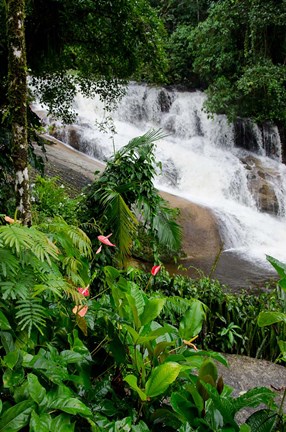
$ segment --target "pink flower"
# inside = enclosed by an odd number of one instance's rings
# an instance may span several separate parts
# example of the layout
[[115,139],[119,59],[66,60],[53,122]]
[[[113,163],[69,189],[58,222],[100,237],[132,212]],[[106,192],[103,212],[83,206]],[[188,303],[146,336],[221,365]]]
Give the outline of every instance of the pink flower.
[[108,246],[116,246],[116,245],[111,243],[109,240],[109,238],[112,234],[113,233],[109,234],[110,235],[106,236],[101,235],[97,237],[100,242]]
[[89,284],[87,287],[83,288],[78,288],[78,292],[85,296],[86,297],[90,295],[89,290]]
[[88,310],[88,306],[76,305],[78,306],[75,306],[72,310],[73,313],[80,316],[80,317],[84,317],[86,314]]
[[97,249],[96,254],[99,254],[100,253],[102,249],[102,245],[99,245],[101,246]]
[[4,218],[6,222],[10,223],[11,224],[15,223],[15,220],[8,216],[5,216]]
[[155,266],[153,266],[151,270],[151,274],[154,276],[158,275],[157,274],[160,270],[161,266],[159,265]]

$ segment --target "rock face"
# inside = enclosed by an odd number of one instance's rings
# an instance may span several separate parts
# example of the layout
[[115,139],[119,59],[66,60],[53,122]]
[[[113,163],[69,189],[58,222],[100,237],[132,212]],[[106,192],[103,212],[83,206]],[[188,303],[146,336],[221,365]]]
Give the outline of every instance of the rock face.
[[281,145],[278,129],[276,126],[270,123],[264,123],[261,125],[254,124],[251,120],[247,119],[238,118],[234,123],[234,132],[235,146],[240,147],[249,151],[259,154],[265,154],[270,157],[277,158],[281,158],[281,149],[280,145]]
[[[276,392],[276,402],[278,406],[280,406],[286,385],[286,368],[281,365],[274,364],[268,361],[256,359],[244,356],[224,354],[228,362],[229,366],[228,368],[218,363],[219,374],[222,375],[225,383],[234,389],[233,396],[236,397],[248,390],[254,387],[266,387]],[[245,409],[238,412],[237,419],[241,424],[255,410],[251,409]],[[283,411],[286,412],[286,399],[283,405]]]
[[247,179],[248,177],[248,185],[254,199],[255,199],[257,207],[263,212],[276,215],[279,213],[279,205],[278,198],[275,192],[275,182],[277,178],[277,171],[275,171],[270,168],[262,167],[261,162],[255,155],[249,155],[241,159],[246,168],[248,172]]

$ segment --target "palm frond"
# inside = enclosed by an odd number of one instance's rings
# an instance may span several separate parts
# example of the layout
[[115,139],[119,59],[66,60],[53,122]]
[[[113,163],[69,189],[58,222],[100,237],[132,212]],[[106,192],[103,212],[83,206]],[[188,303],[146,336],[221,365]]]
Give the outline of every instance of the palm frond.
[[118,248],[119,257],[121,262],[124,263],[127,257],[130,256],[133,237],[135,233],[138,222],[136,218],[125,202],[121,194],[114,190],[108,189],[102,195],[101,202],[105,209],[105,214],[110,224],[113,228],[113,233],[116,244]]
[[159,140],[164,138],[168,135],[161,130],[150,130],[143,135],[138,137],[133,138],[128,144],[124,146],[120,149],[117,152],[114,160],[120,159],[121,157],[130,152],[139,151],[143,149],[144,147],[148,147],[153,146],[154,143]]
[[182,237],[182,230],[180,226],[173,218],[171,213],[168,208],[159,208],[157,213],[153,219],[153,229],[156,231],[159,243],[163,245],[172,251],[177,251],[180,249]]

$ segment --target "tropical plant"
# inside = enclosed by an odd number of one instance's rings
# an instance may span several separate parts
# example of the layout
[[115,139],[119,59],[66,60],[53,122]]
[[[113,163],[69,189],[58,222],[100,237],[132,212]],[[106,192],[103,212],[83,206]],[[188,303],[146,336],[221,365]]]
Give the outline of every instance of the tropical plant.
[[1,258],[0,279],[0,286],[3,311],[9,302],[9,309],[14,308],[15,318],[18,322],[18,328],[22,331],[27,329],[29,336],[35,327],[42,335],[48,318],[48,314],[45,308],[45,299],[59,299],[66,295],[71,297],[78,303],[80,298],[77,291],[76,286],[85,286],[90,282],[90,277],[87,258],[91,255],[90,242],[86,235],[78,228],[69,225],[59,218],[41,226],[28,228],[10,218],[6,217],[10,224],[0,227],[0,254]]
[[[239,430],[233,415],[244,406],[256,406],[262,402],[271,407],[273,393],[266,389],[256,389],[237,399],[233,399],[230,392],[216,376],[216,368],[211,359],[227,364],[222,355],[214,352],[200,350],[194,343],[205,322],[205,306],[198,300],[166,297],[151,291],[152,283],[138,285],[135,281],[138,270],[121,271],[109,266],[102,268],[105,276],[99,283],[99,290],[94,299],[87,285],[91,279],[89,267],[90,242],[79,229],[68,225],[60,218],[38,227],[27,228],[7,217],[8,225],[1,227],[0,237],[2,254],[1,281],[2,294],[0,320],[0,351],[2,356],[1,369],[3,384],[0,390],[2,398],[0,430],[14,432],[27,428],[32,432],[60,430],[113,430],[142,431],[155,430],[158,426],[170,430],[215,430],[222,424],[225,431],[231,425],[234,431]],[[171,325],[159,319],[167,303],[178,315],[177,325]],[[160,274],[161,266],[152,266],[150,278],[154,281]],[[97,236],[102,245],[113,247],[109,236]],[[21,271],[27,280],[16,289],[14,279],[21,277]],[[5,288],[11,279],[14,288],[5,298]],[[43,330],[49,323],[49,332]],[[198,369],[199,375],[193,373]]]
[[88,222],[95,219],[101,226],[103,231],[113,232],[114,241],[118,248],[118,257],[120,265],[124,265],[131,254],[132,246],[137,233],[139,224],[148,235],[149,243],[154,251],[159,244],[164,246],[172,252],[179,251],[181,236],[181,229],[175,221],[176,214],[159,195],[153,184],[156,170],[160,164],[155,162],[154,151],[155,142],[163,136],[159,131],[152,131],[131,140],[128,144],[117,151],[112,159],[108,161],[105,171],[85,192],[84,201],[85,205],[82,210],[82,220]]
[[270,262],[277,272],[280,278],[278,283],[282,290],[281,295],[284,307],[282,311],[263,311],[259,313],[258,320],[258,325],[261,327],[277,325],[277,323],[282,323],[282,329],[284,330],[278,337],[278,344],[281,353],[280,358],[281,360],[286,361],[286,342],[285,338],[286,334],[286,265],[271,256],[267,256],[268,261]]
[[33,219],[35,223],[40,223],[50,218],[57,217],[55,216],[61,217],[69,224],[77,224],[77,214],[76,210],[80,200],[80,197],[72,198],[69,197],[64,185],[60,183],[59,177],[45,178],[37,176],[33,185],[32,192],[32,201]]
[[[216,351],[235,353],[275,361],[279,355],[279,339],[285,338],[285,328],[283,322],[277,322],[274,326],[264,327],[258,327],[257,316],[266,309],[270,311],[283,311],[284,300],[280,294],[281,290],[276,288],[276,281],[265,284],[265,291],[256,291],[252,293],[243,291],[233,294],[228,287],[223,285],[217,280],[202,276],[197,279],[192,279],[183,275],[176,274],[171,276],[163,267],[156,279],[155,290],[171,298],[176,296],[182,299],[196,298],[203,302],[209,310],[202,331],[202,348]],[[172,324],[176,322],[180,312],[184,313],[182,302],[177,304],[177,310],[170,306],[170,302],[166,302],[162,316],[164,320]],[[233,334],[235,343],[229,346],[228,336],[218,336],[226,330],[230,324],[240,327],[234,329],[241,337]],[[137,272],[138,279],[147,280],[143,273]]]

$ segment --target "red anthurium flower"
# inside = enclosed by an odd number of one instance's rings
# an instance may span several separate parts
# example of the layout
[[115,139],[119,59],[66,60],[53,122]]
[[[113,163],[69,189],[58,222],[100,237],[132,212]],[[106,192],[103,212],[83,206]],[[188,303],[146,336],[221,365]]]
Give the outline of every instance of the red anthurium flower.
[[89,296],[90,292],[89,294],[89,284],[87,287],[83,288],[78,288],[78,292],[85,296],[85,297]]
[[8,216],[5,216],[4,218],[6,222],[11,223],[9,224],[13,224],[15,221],[15,220]]
[[109,240],[109,238],[112,234],[113,233],[109,234],[110,235],[106,236],[101,235],[97,237],[100,242],[108,246],[116,246],[116,245],[111,243]]
[[160,270],[161,266],[159,265],[155,266],[153,266],[151,270],[151,274],[154,276],[156,276],[156,275]]
[[73,313],[82,317],[84,317],[86,314],[88,310],[88,306],[86,306],[78,305],[74,307],[72,311],[73,311]]

